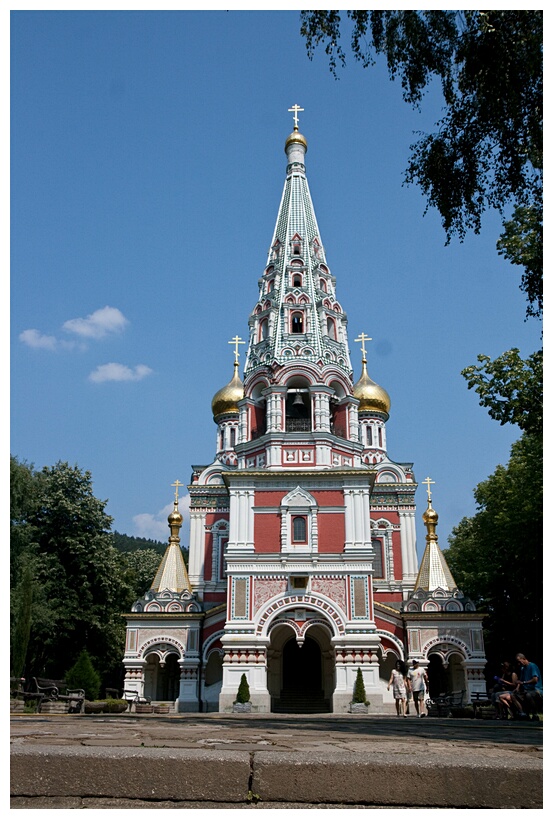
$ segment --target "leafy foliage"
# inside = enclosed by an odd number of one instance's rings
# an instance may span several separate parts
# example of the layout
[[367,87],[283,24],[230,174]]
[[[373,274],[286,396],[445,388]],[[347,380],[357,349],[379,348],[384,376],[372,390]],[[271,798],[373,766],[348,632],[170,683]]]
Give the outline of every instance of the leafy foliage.
[[113,538],[114,545],[117,550],[123,552],[132,552],[140,550],[155,550],[159,555],[163,555],[167,547],[167,542],[162,542],[157,540],[130,536],[114,531]]
[[353,698],[353,703],[361,703],[366,704],[366,692],[362,674],[360,667],[359,669],[358,667],[354,689]]
[[12,637],[15,645],[15,623],[19,600],[23,594],[24,568],[28,566],[33,578],[33,598],[31,608],[31,627],[25,666],[38,676],[61,678],[69,664],[74,663],[83,647],[88,650],[101,674],[119,673],[123,653],[125,628],[120,612],[128,609],[133,601],[133,592],[122,570],[119,553],[114,548],[110,531],[111,519],[105,512],[106,503],[93,496],[91,474],[62,462],[38,471],[12,457],[12,502],[11,517],[12,553]]
[[488,659],[495,663],[520,651],[541,663],[542,639],[542,450],[539,437],[525,432],[513,446],[508,466],[498,466],[492,476],[477,486],[474,494],[478,511],[473,518],[464,518],[453,531],[445,556],[458,585],[487,615],[484,621]]
[[[483,212],[489,207],[503,212],[514,205],[513,219],[504,223],[504,231],[497,246],[501,255],[524,268],[521,285],[528,302],[527,315],[540,316],[542,307],[542,262],[541,258],[543,127],[543,14],[541,10],[444,11],[382,10],[346,11],[353,55],[365,68],[375,63],[377,54],[386,57],[390,78],[400,77],[405,101],[419,108],[425,90],[435,81],[440,82],[445,105],[443,118],[436,123],[434,134],[423,134],[412,146],[405,181],[420,185],[429,205],[438,209],[448,242],[455,234],[462,240],[469,229],[479,233]],[[318,46],[324,44],[331,71],[337,76],[338,63],[344,66],[347,58],[339,40],[344,22],[338,11],[302,11],[300,32],[305,38],[310,59]]]
[[484,355],[477,355],[481,366],[473,365],[466,368],[461,373],[467,381],[469,389],[475,389],[480,398],[480,405],[487,407],[490,416],[502,424],[509,423],[516,424],[524,431],[538,435],[542,434],[543,420],[543,354],[541,350],[534,353],[526,360],[521,359],[518,348],[513,348],[494,360]]
[[75,663],[65,676],[66,683],[70,689],[84,689],[87,700],[95,700],[99,695],[101,681],[100,676],[94,668],[90,657],[87,651],[83,650],[79,655]]
[[144,595],[151,587],[160,563],[160,553],[152,549],[137,549],[137,550],[124,553],[120,555],[120,559],[123,569],[126,573],[126,579],[133,591],[133,596],[134,600],[138,599]]
[[250,691],[248,681],[245,673],[243,673],[241,677],[236,700],[237,703],[245,703],[250,702]]

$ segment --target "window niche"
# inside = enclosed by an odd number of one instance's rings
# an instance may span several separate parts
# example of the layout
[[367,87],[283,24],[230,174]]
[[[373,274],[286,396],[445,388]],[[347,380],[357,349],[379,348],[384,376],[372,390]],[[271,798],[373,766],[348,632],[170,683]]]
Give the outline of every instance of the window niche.
[[281,552],[314,552],[318,551],[317,503],[313,497],[305,490],[298,486],[294,490],[284,497],[281,503]]

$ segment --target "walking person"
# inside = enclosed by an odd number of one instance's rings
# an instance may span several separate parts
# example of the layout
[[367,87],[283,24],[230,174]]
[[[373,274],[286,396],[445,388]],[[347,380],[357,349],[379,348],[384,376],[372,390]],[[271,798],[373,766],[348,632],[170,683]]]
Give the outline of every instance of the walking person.
[[401,716],[406,717],[407,684],[407,677],[405,664],[399,660],[395,663],[395,667],[392,671],[387,688],[388,691],[392,684],[396,708],[397,717]]
[[428,677],[425,670],[419,667],[419,660],[413,660],[412,667],[408,673],[408,682],[411,690],[416,712],[418,717],[425,717],[424,704],[424,696],[428,686]]

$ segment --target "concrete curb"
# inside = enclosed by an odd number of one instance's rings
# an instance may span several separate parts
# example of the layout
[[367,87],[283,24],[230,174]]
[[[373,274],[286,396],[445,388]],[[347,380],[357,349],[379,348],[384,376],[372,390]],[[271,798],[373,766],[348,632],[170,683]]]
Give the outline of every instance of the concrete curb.
[[496,749],[474,748],[469,757],[454,748],[425,753],[370,752],[363,754],[347,751],[311,753],[307,758],[295,752],[196,750],[160,748],[72,747],[34,745],[30,747],[13,747],[11,757],[12,797],[65,797],[145,800],[150,803],[171,802],[247,803],[253,799],[268,803],[363,804],[370,806],[398,806],[456,808],[542,808],[542,762],[531,753],[503,754]]

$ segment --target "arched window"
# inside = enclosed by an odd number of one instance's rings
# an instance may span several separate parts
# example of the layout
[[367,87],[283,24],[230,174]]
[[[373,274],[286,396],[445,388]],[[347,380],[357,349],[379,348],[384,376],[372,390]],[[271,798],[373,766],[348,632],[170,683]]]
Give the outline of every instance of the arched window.
[[236,441],[236,429],[234,426],[230,428],[230,448],[234,448]]
[[321,277],[319,284],[321,290],[326,293],[327,291],[328,293],[327,288],[326,281],[322,278]]
[[378,433],[379,447],[382,447],[382,428],[380,427],[378,427]]
[[373,440],[372,433],[372,429],[371,427],[367,425],[366,428],[366,440],[367,446],[372,446]]
[[268,322],[267,318],[265,318],[260,322],[259,329],[259,335],[260,341],[266,339],[268,332]]
[[268,281],[267,286],[267,293],[269,293],[273,291],[274,287],[274,279],[272,279]]
[[302,285],[302,278],[300,274],[294,274],[292,281],[292,286],[295,287],[301,287]]
[[296,313],[292,313],[291,320],[291,332],[295,334],[304,334],[303,317],[303,313],[299,312],[294,312]]
[[306,518],[303,516],[294,516],[292,520],[293,527],[292,528],[292,541],[295,543],[305,543],[307,539],[307,531]]
[[327,333],[328,337],[334,340],[338,340],[336,338],[336,327],[335,323],[332,318],[327,318]]

